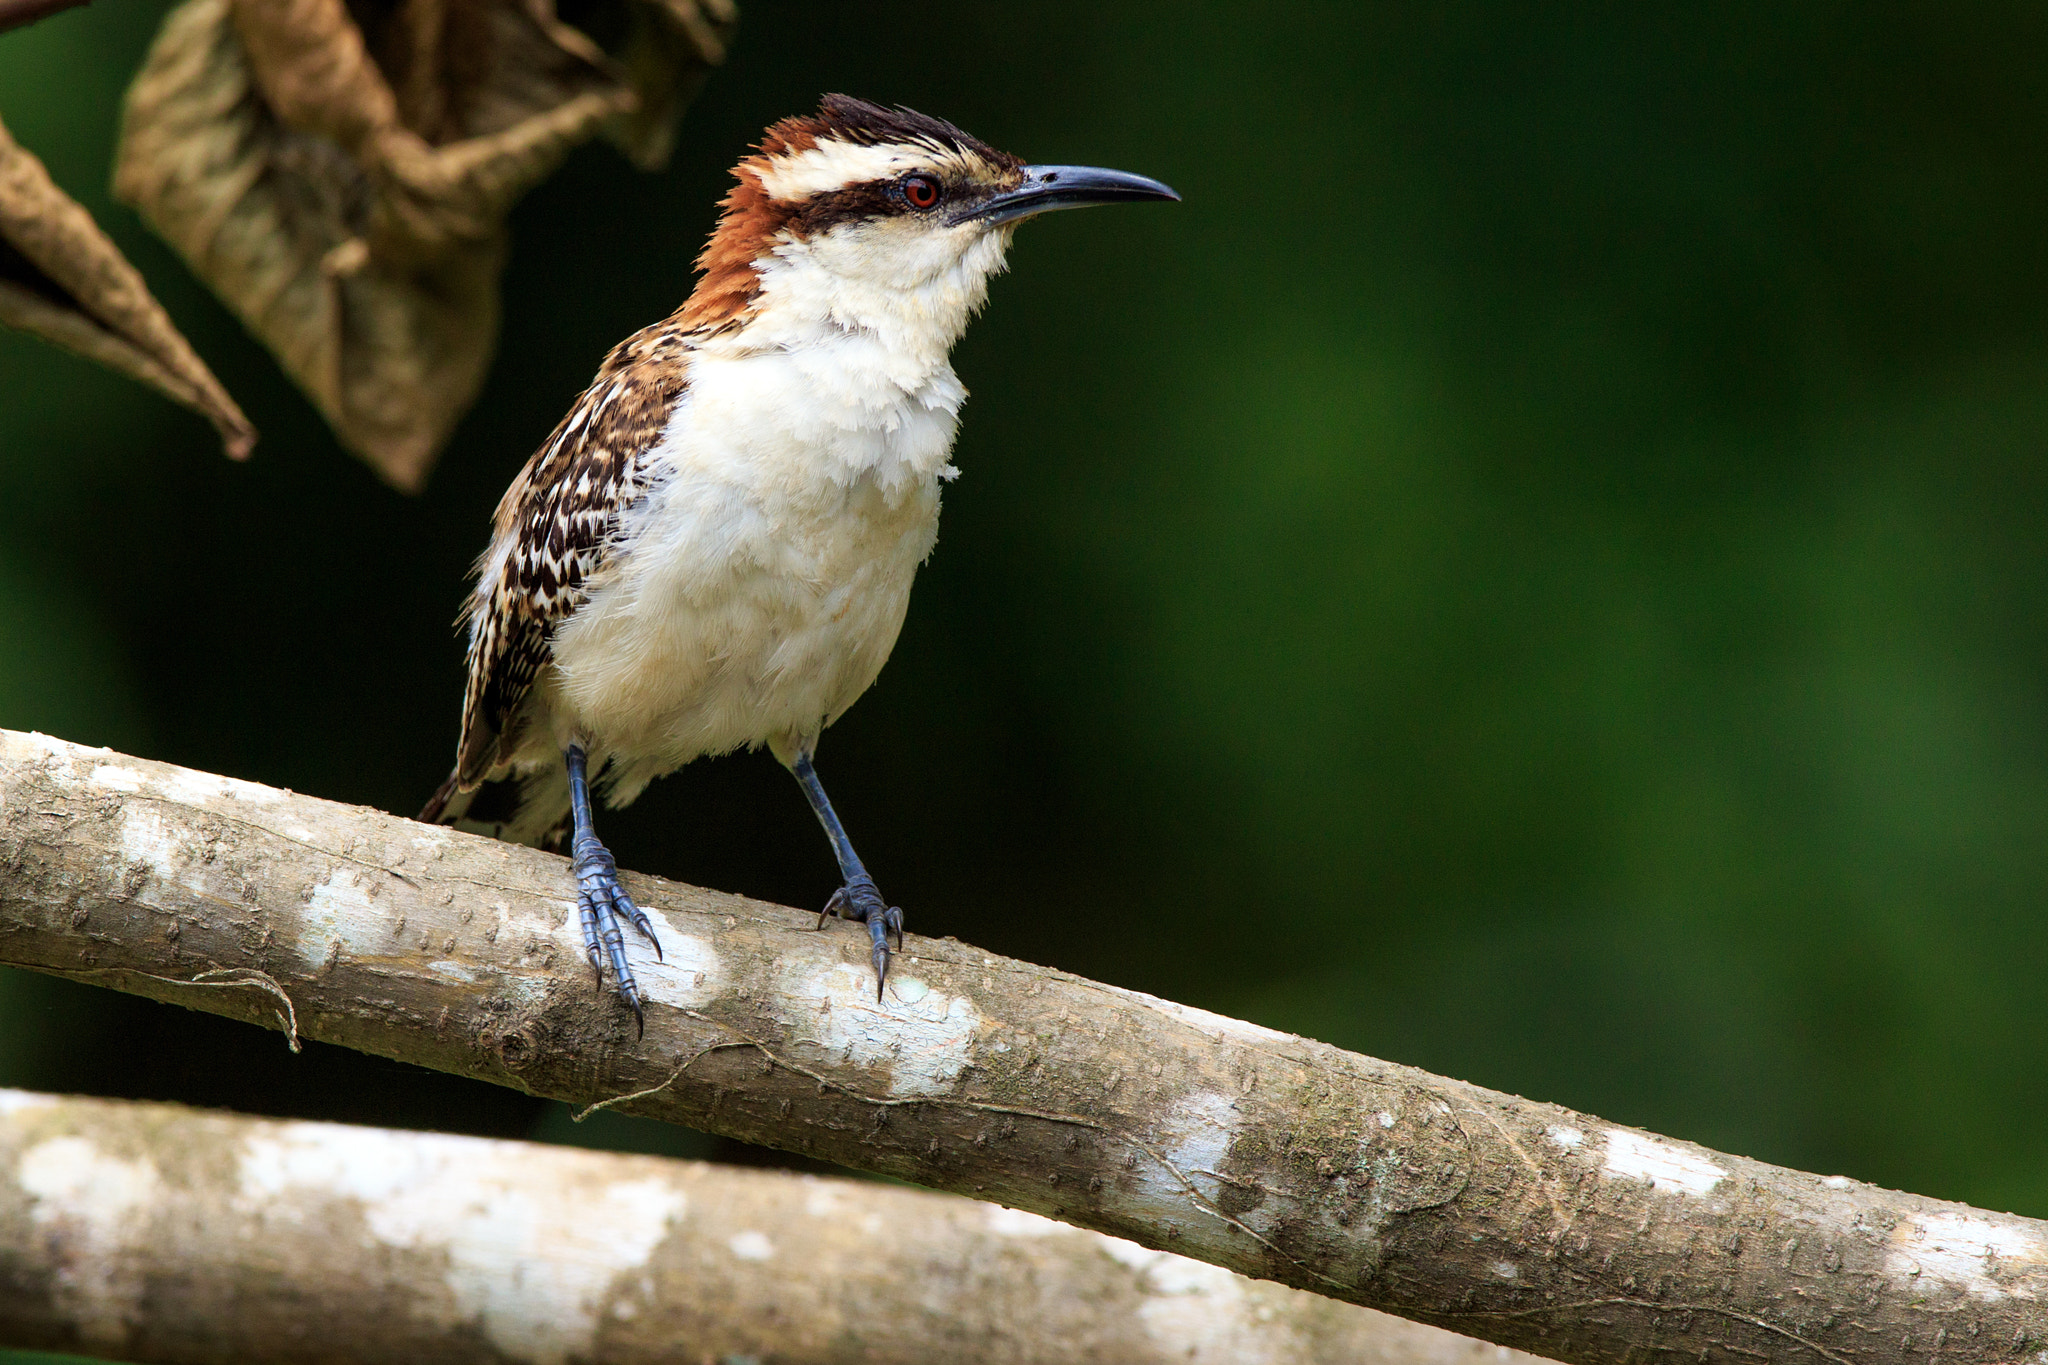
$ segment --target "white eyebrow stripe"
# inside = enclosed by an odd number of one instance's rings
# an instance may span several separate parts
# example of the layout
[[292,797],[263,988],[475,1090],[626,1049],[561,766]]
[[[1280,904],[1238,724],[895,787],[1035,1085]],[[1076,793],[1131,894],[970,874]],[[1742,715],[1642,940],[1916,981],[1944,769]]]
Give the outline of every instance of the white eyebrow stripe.
[[932,148],[912,144],[894,143],[865,146],[830,138],[801,153],[776,157],[757,172],[763,189],[773,198],[790,203],[813,195],[899,174],[934,160]]

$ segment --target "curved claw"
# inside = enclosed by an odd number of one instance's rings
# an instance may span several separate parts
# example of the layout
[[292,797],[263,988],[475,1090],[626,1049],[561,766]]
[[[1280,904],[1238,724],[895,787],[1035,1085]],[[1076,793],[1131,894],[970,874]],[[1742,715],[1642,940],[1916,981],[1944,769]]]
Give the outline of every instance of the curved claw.
[[876,999],[878,1004],[882,1003],[891,957],[891,953],[885,941],[876,941],[871,951],[871,959],[877,975]]
[[617,900],[626,916],[649,943],[656,953],[658,961],[665,961],[660,942],[647,915],[620,888],[617,894]]
[[900,907],[888,906],[871,878],[862,873],[836,890],[820,912],[817,928],[822,929],[828,917],[837,917],[865,924],[872,938],[871,958],[877,974],[877,1002],[882,1000],[888,972],[891,950],[889,944],[890,934],[894,935],[896,952],[903,948],[903,913]]

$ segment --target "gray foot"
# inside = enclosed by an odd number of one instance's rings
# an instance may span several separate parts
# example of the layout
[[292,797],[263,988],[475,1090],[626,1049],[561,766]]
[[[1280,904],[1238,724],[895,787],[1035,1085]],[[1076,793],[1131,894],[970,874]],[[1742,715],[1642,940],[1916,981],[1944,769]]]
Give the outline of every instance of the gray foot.
[[586,834],[575,839],[573,869],[578,882],[578,911],[587,959],[602,983],[604,961],[609,960],[619,995],[635,1014],[639,1035],[644,1036],[644,1006],[624,949],[620,919],[627,919],[646,937],[661,959],[661,948],[649,918],[633,902],[619,881],[615,860],[594,835]]
[[817,928],[822,929],[827,917],[834,916],[866,924],[872,940],[871,958],[877,974],[877,1003],[881,1001],[890,963],[889,934],[895,934],[896,948],[900,952],[903,942],[903,911],[898,907],[887,906],[872,878],[860,873],[832,894],[820,915]]

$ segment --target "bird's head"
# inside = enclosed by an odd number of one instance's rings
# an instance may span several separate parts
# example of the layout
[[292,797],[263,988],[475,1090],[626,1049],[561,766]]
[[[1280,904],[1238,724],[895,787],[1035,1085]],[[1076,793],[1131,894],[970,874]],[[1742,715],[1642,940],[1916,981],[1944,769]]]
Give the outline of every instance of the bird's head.
[[736,186],[722,203],[722,217],[698,263],[701,276],[684,318],[707,334],[758,333],[763,344],[788,344],[791,331],[821,325],[898,335],[891,340],[949,347],[986,295],[986,280],[1000,269],[1015,224],[1052,209],[1179,196],[1156,180],[1102,168],[1027,164],[941,120],[840,95],[827,95],[815,114],[786,119],[770,127],[755,151],[735,168]]

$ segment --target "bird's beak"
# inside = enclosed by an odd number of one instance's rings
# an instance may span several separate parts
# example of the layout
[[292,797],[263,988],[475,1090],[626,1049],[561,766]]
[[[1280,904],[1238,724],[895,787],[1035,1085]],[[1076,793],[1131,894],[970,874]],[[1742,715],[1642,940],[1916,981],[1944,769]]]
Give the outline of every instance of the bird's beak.
[[1180,195],[1163,183],[1143,176],[1097,167],[1053,165],[1028,165],[1022,168],[1024,180],[1017,188],[999,193],[953,216],[953,225],[975,222],[991,225],[1010,223],[1050,211],[1103,204],[1149,200],[1180,200]]

